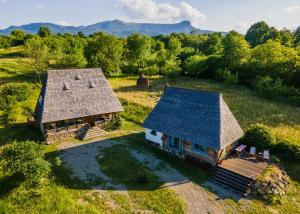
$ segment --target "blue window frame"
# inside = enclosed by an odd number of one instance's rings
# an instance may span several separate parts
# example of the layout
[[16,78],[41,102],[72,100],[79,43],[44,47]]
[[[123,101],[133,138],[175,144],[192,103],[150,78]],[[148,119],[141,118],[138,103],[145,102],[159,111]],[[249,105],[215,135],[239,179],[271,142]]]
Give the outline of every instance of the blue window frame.
[[193,144],[193,150],[196,152],[204,154],[207,154],[207,150],[206,147],[202,146],[204,145],[197,144]]
[[181,149],[180,143],[180,139],[178,138],[169,136],[169,146],[176,149]]

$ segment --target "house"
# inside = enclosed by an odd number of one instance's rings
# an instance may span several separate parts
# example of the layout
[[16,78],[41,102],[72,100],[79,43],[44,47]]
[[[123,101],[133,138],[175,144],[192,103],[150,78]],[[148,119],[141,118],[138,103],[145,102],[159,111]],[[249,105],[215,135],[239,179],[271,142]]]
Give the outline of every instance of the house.
[[164,150],[177,155],[181,157],[195,160],[213,165],[217,164],[219,160],[225,157],[235,147],[237,142],[243,135],[243,131],[223,99],[221,93],[210,92],[172,87],[166,87],[164,94],[145,121],[142,127],[146,128],[146,140],[155,144]]
[[47,138],[48,142],[58,138],[58,139],[65,138],[71,135],[78,135],[92,127],[96,126],[100,127],[106,122],[118,117],[118,112],[124,111],[112,89],[102,72],[100,68],[92,68],[90,69],[73,69],[49,70],[48,72],[35,108],[35,120],[43,133]]

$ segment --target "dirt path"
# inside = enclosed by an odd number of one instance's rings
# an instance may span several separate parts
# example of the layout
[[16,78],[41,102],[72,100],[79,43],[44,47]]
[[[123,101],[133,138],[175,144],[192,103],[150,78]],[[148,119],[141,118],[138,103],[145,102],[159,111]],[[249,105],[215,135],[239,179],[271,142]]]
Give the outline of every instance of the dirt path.
[[194,183],[177,171],[168,165],[162,162],[154,156],[148,153],[144,153],[133,150],[132,149],[131,153],[134,157],[145,164],[152,169],[153,169],[157,176],[159,177],[166,187],[175,190],[178,194],[184,198],[187,204],[187,213],[193,214],[210,213],[220,214],[224,212],[219,202],[217,202],[217,197],[202,187]]

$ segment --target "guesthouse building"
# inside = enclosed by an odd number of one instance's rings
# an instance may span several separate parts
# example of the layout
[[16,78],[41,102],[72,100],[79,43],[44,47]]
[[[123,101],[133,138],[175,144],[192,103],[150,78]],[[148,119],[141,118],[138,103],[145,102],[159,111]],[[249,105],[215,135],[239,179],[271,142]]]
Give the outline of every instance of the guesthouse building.
[[158,146],[163,150],[187,159],[191,159],[206,163],[214,166],[222,159],[226,157],[235,147],[238,141],[243,135],[243,131],[232,113],[226,104],[221,94],[219,93],[203,91],[172,87],[167,87],[162,97],[142,125],[146,130],[146,140]]

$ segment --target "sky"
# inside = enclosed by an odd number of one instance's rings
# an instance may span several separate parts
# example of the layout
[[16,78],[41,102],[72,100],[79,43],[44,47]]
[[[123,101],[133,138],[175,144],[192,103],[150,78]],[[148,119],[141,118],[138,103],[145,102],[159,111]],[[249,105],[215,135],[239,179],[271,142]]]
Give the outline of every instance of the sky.
[[284,27],[291,29],[297,28],[300,24],[300,0],[171,0],[72,0],[0,0],[0,30],[12,25],[20,25],[35,22],[49,22],[64,25],[87,25],[102,21],[119,19],[123,21],[136,22],[161,23],[173,23],[185,20],[190,21],[194,27],[211,30],[220,31],[226,31],[235,30],[244,33],[254,23],[262,20],[266,21],[269,25],[274,26],[280,29]]

